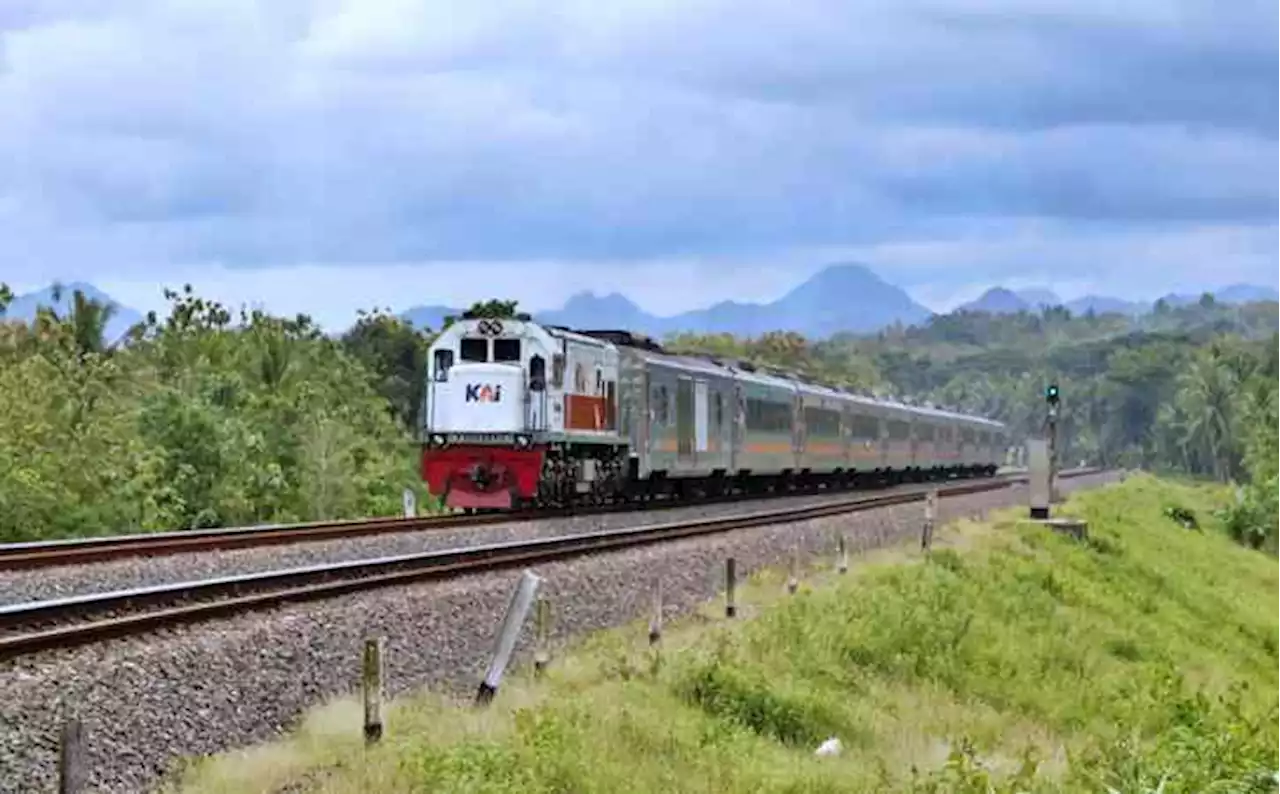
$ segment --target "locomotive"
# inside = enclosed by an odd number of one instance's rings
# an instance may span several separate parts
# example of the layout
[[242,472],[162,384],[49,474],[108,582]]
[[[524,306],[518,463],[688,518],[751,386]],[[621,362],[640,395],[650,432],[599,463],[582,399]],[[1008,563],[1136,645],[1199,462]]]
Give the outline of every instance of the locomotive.
[[486,510],[718,495],[746,492],[787,492],[993,475],[1004,456],[1008,433],[1003,425],[988,419],[851,393],[743,362],[674,354],[647,337],[625,331],[579,331],[537,323],[524,316],[499,319],[466,315],[439,335],[430,348],[422,418],[422,477],[447,507]]

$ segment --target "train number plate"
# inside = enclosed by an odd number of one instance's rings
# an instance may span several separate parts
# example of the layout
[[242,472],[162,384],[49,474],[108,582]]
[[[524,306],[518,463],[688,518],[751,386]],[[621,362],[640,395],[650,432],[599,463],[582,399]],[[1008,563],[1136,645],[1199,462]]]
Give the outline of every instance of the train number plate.
[[452,433],[446,435],[446,439],[451,444],[470,443],[504,445],[514,444],[516,434],[510,433]]

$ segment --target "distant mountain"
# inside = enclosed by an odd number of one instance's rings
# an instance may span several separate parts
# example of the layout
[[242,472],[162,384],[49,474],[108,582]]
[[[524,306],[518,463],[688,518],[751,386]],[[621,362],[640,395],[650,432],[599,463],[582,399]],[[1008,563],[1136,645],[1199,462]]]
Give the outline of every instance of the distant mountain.
[[653,336],[661,336],[664,319],[648,313],[624,296],[615,292],[600,297],[589,291],[573,294],[561,309],[539,313],[536,318],[543,323],[581,329],[618,329],[643,333]]
[[412,307],[399,316],[419,329],[429,329],[433,331],[438,331],[442,328],[445,316],[458,316],[465,310],[436,305]]
[[1234,304],[1261,301],[1275,301],[1280,300],[1280,293],[1275,288],[1246,284],[1235,284],[1222,288],[1214,293],[1217,301]]
[[63,285],[60,301],[53,301],[53,286],[44,289],[16,296],[5,312],[4,319],[30,322],[34,320],[40,306],[52,307],[59,315],[65,315],[73,304],[75,291],[80,291],[88,298],[116,307],[116,312],[106,326],[105,336],[108,343],[113,343],[119,339],[135,324],[142,321],[143,317],[141,313],[120,303],[104,292],[91,284],[80,282]]
[[1085,314],[1091,311],[1097,314],[1117,313],[1127,315],[1137,315],[1150,310],[1151,305],[1143,302],[1129,301],[1113,297],[1093,295],[1087,295],[1067,302],[1066,307],[1074,314]]
[[1002,287],[993,287],[984,292],[979,298],[956,307],[955,311],[985,312],[995,314],[1015,313],[1032,309],[1032,304],[1013,291]]
[[[590,292],[575,293],[561,309],[543,312],[536,316],[540,322],[582,329],[620,329],[637,331],[659,338],[669,333],[728,333],[752,337],[770,331],[795,331],[816,339],[840,332],[872,332],[899,321],[905,324],[921,323],[933,313],[913,300],[905,291],[886,282],[859,264],[835,264],[827,267],[776,301],[762,304],[725,301],[706,308],[666,317],[650,314],[625,297],[614,292],[600,297]],[[454,311],[435,306],[413,308],[401,315],[420,326],[440,327],[434,320]]]
[[[1063,305],[1074,314],[1083,314],[1091,310],[1096,314],[1117,313],[1134,316],[1151,311],[1156,301],[1131,301],[1108,296],[1088,295],[1064,302],[1053,292],[1042,288],[1025,289],[1017,292],[1001,287],[992,287],[975,300],[959,305],[955,310],[980,311],[998,314],[1038,310],[1044,307]],[[1279,296],[1274,288],[1245,284],[1235,284],[1213,292],[1215,299],[1220,303],[1236,304],[1258,301],[1275,301]],[[1199,301],[1201,295],[1177,294],[1171,293],[1161,298],[1168,304],[1175,307],[1191,305]]]
[[1014,294],[1032,308],[1046,308],[1064,305],[1064,301],[1054,292],[1046,288],[1030,288],[1019,290]]
[[[1212,292],[1216,301],[1229,304],[1238,304],[1259,301],[1276,301],[1280,296],[1274,288],[1248,284],[1234,284]],[[1171,293],[1160,298],[1169,305],[1175,307],[1190,305],[1199,301],[1202,294],[1179,294]]]

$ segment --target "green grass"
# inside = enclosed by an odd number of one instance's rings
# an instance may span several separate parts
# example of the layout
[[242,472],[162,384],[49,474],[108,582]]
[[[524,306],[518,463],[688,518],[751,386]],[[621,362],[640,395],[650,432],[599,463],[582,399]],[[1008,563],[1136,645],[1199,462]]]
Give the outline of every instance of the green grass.
[[[544,682],[515,679],[487,712],[474,712],[425,695],[395,704],[384,744],[368,752],[360,745],[358,708],[346,700],[314,713],[292,741],[197,764],[185,780],[190,791],[273,791],[290,782],[308,791],[602,792],[1152,791],[1164,781],[1163,792],[1273,791],[1277,760],[1277,566],[1275,558],[1235,546],[1221,533],[1213,512],[1224,502],[1223,490],[1136,477],[1124,485],[1082,494],[1065,509],[1090,521],[1089,542],[1075,542],[1007,514],[992,525],[952,527],[927,563],[908,553],[884,554],[842,578],[816,571],[798,596],[780,596],[780,577],[762,576],[743,593],[752,605],[749,619],[730,624],[705,613],[671,632],[660,658],[640,645],[641,628],[600,634],[560,660]],[[845,749],[839,758],[816,758],[812,750],[828,736],[840,737]],[[1170,506],[1194,512],[1202,529],[1188,530],[1167,515]]]

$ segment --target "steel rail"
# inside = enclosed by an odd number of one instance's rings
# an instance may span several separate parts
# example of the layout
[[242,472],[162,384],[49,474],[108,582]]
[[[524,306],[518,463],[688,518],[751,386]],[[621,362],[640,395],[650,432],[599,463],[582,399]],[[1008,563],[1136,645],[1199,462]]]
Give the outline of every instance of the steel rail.
[[[389,517],[260,526],[146,533],[0,544],[0,571],[95,563],[127,557],[168,555],[206,551],[237,549],[360,537],[401,532],[448,530],[507,523],[648,509],[663,509],[713,503],[752,501],[777,495],[746,494],[693,500],[662,500],[542,510],[530,510],[470,515],[442,515],[408,518]],[[1006,482],[1023,475],[1003,474],[986,481]],[[797,492],[795,496],[834,494],[839,492]],[[864,488],[849,493],[866,493],[877,488]],[[972,479],[942,481],[938,483],[968,482]]]
[[[616,530],[606,530],[527,541],[512,541],[439,551],[360,560],[20,604],[0,608],[0,629],[17,630],[57,621],[91,618],[160,604],[160,609],[0,635],[0,659],[56,648],[61,648],[288,603],[328,598],[357,591],[551,561],[582,555],[740,529],[808,520],[922,501],[932,486],[894,493],[866,496],[821,505],[765,511]],[[937,489],[941,498],[998,490],[1015,484],[1018,480],[986,480]],[[1099,470],[1089,469],[1060,473],[1065,478],[1087,475]]]

